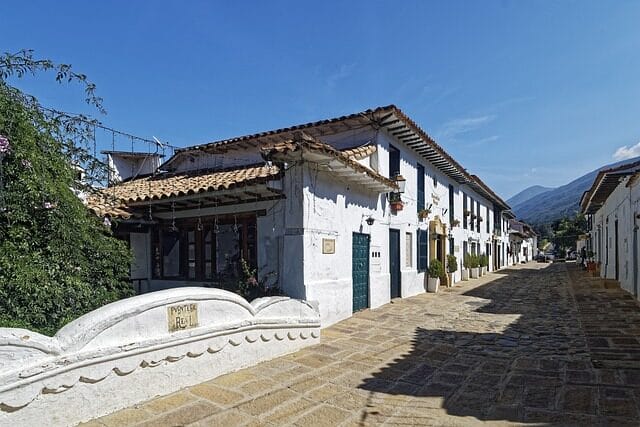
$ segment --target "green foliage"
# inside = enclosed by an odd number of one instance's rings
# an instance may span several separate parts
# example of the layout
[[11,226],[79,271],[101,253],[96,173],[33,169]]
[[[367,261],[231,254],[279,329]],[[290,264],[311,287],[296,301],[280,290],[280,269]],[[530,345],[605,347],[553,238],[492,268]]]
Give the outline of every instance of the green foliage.
[[244,259],[240,259],[243,275],[243,279],[238,282],[237,286],[239,294],[250,302],[251,301],[257,298],[268,296],[275,296],[284,295],[284,294],[277,284],[268,285],[268,283],[275,274],[274,272],[267,273],[259,281],[257,278],[257,269],[252,269]]
[[132,295],[133,290],[128,280],[131,255],[126,243],[115,238],[109,227],[105,227],[100,219],[90,214],[75,192],[79,189],[74,177],[76,172],[71,163],[72,152],[79,153],[84,150],[70,145],[77,127],[71,122],[52,119],[43,112],[35,99],[8,85],[3,79],[13,74],[6,70],[7,60],[5,55],[0,62],[0,136],[8,145],[0,157],[0,326],[22,327],[50,335],[70,321],[105,304]]
[[478,263],[479,267],[488,267],[489,261],[488,256],[485,254],[481,254],[478,258]]
[[458,267],[457,263],[457,259],[455,255],[450,254],[448,255],[447,256],[447,264],[448,272],[450,273],[454,273],[456,272]]
[[429,277],[434,278],[439,278],[443,276],[444,274],[444,269],[442,263],[437,259],[432,259],[429,266],[428,273]]
[[471,256],[473,255],[466,253],[468,254],[464,254],[463,259],[463,266],[466,270],[467,269],[471,268]]
[[477,268],[480,266],[479,261],[479,256],[474,254],[468,254],[468,262],[469,268]]
[[565,217],[555,222],[552,227],[553,231],[553,235],[551,239],[552,243],[564,253],[569,249],[576,249],[576,242],[579,236],[587,232],[587,222],[585,216],[580,214],[572,218]]

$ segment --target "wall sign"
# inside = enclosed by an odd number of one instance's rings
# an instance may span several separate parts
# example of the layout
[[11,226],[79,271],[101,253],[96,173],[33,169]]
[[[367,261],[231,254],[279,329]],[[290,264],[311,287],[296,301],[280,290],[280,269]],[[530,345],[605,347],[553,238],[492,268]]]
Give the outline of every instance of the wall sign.
[[168,328],[169,332],[173,332],[183,330],[194,328],[198,326],[198,303],[191,303],[189,304],[176,305],[167,307]]
[[334,254],[335,252],[335,239],[329,239],[323,238],[322,241],[322,253],[325,254]]

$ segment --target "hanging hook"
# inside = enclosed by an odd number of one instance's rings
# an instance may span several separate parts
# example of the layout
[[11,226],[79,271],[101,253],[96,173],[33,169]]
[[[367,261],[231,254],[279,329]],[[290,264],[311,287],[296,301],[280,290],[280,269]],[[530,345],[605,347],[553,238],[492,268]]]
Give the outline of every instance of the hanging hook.
[[171,206],[172,210],[172,220],[171,231],[176,232],[177,230],[177,228],[175,224],[175,202],[172,202]]
[[203,227],[201,217],[201,201],[199,201],[198,204],[198,212],[197,227],[196,227],[198,231],[202,231]]

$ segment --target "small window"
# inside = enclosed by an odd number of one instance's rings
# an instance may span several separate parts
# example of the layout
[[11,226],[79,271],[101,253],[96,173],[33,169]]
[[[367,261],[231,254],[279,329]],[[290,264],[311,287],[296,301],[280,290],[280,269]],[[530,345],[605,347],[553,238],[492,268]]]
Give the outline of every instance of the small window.
[[433,184],[434,188],[437,188],[438,185],[438,181],[436,176],[435,175],[434,173],[433,180]]
[[427,251],[428,247],[428,234],[426,230],[418,230],[418,271],[423,272],[427,270],[428,266],[428,255]]
[[405,243],[406,251],[405,256],[406,254],[406,261],[405,266],[408,267],[412,267],[413,252],[412,233],[406,233],[406,239]]

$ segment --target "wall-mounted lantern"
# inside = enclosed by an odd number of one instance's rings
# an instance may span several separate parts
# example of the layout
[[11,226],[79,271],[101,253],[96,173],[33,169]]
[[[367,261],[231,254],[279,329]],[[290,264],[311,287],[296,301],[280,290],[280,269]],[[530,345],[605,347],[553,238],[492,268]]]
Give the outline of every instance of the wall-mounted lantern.
[[398,187],[398,191],[399,193],[403,193],[405,192],[406,180],[402,175],[396,175],[394,178],[394,180]]
[[372,216],[369,216],[366,220],[367,225],[372,226],[374,224],[375,220]]

